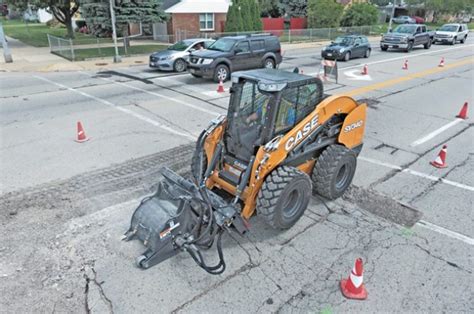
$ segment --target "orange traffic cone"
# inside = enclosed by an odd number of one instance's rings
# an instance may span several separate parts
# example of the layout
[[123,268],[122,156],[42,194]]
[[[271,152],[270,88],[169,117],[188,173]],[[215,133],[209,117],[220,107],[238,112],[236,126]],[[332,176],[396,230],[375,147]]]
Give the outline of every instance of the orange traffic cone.
[[444,67],[445,61],[444,62],[444,57],[442,57],[438,66],[440,67]]
[[363,266],[362,259],[358,258],[355,262],[355,264],[348,279],[341,280],[340,285],[342,293],[346,298],[363,300],[367,298],[367,292],[363,283]]
[[431,165],[437,168],[446,168],[447,166],[446,161],[447,149],[447,145],[443,145],[443,146],[436,159],[435,160],[430,162]]
[[465,119],[469,118],[467,116],[468,106],[468,102],[465,102],[458,115],[456,117],[458,118]]
[[403,70],[408,70],[408,60],[405,60],[405,61],[402,67]]
[[90,138],[87,137],[84,130],[82,125],[80,121],[78,121],[77,124],[77,139],[75,141],[79,143],[81,143],[89,140]]
[[365,64],[361,73],[363,75],[368,75],[368,66],[369,65]]
[[218,93],[224,93],[225,91],[223,83],[222,79],[221,81],[220,79],[219,84],[217,90]]

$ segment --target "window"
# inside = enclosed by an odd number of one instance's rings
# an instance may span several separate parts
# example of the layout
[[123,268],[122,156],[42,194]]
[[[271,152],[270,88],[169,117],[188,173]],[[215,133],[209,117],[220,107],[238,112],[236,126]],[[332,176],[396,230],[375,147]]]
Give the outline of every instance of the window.
[[249,42],[247,41],[243,41],[245,42],[241,42],[236,46],[236,49],[240,50],[237,52],[242,53],[246,53],[250,52]]
[[252,39],[251,44],[252,51],[264,50],[265,48],[265,44],[264,40],[253,40]]
[[200,26],[200,30],[203,31],[210,30],[214,30],[214,14],[212,13],[201,13],[199,16]]
[[355,44],[361,45],[361,43],[362,43],[360,38],[359,37],[355,39]]
[[303,86],[285,89],[282,94],[280,106],[275,123],[275,133],[279,133],[287,130],[291,128],[313,111],[317,104],[320,96],[318,92],[316,84],[309,84]]
[[426,27],[424,26],[422,26],[421,29],[422,32],[426,32]]

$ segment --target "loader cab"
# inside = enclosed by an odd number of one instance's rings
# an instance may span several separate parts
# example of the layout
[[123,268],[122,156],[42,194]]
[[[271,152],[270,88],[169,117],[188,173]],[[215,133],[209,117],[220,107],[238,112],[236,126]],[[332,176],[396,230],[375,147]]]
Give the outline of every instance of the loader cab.
[[323,83],[318,79],[308,76],[281,70],[269,69],[259,69],[250,71],[232,73],[232,88],[227,120],[228,120],[227,129],[225,133],[225,141],[226,151],[238,160],[246,163],[255,155],[259,147],[267,143],[276,136],[286,133],[311,112],[323,98]]

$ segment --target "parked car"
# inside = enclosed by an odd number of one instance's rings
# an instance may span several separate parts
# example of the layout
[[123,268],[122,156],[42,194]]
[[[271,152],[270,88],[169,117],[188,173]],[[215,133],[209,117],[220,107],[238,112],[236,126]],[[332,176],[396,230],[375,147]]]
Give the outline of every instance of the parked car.
[[212,78],[215,82],[229,80],[231,72],[250,69],[261,68],[274,68],[278,66],[282,60],[280,43],[278,37],[268,34],[254,34],[256,35],[239,36],[223,37],[214,42],[207,50],[201,51],[196,51],[191,53],[188,64],[188,72],[196,77]]
[[430,49],[434,35],[434,32],[428,31],[425,25],[415,24],[409,24],[407,25],[401,25],[397,26],[394,30],[383,35],[380,45],[382,51],[387,51],[388,48],[403,49],[407,52],[409,52],[416,46],[423,45],[425,49]]
[[393,23],[400,24],[414,24],[416,23],[415,19],[412,18],[408,16],[397,16],[392,19]]
[[459,40],[462,44],[466,41],[469,31],[469,30],[466,24],[445,24],[439,29],[435,32],[434,39],[433,43],[449,43],[453,46]]
[[425,19],[421,17],[417,16],[413,16],[410,18],[414,19],[416,24],[423,24],[425,23]]
[[208,48],[215,40],[209,39],[198,38],[196,39],[188,39],[181,41],[177,42],[165,50],[154,53],[150,55],[149,62],[149,67],[155,68],[166,71],[171,71],[182,72],[186,70],[187,66],[186,60],[189,56],[190,53],[194,51]]
[[371,47],[367,37],[363,36],[355,35],[339,36],[328,46],[324,47],[321,52],[322,58],[326,59],[330,59],[348,61],[352,58],[359,57],[363,57],[368,58],[371,53]]

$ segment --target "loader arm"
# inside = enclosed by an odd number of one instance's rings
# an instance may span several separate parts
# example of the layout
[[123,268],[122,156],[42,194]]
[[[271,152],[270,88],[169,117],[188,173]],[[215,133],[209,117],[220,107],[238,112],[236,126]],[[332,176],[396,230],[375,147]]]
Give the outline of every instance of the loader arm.
[[[251,177],[247,188],[243,195],[245,196],[245,205],[241,213],[242,216],[247,219],[252,216],[255,210],[257,196],[267,175],[284,162],[288,155],[291,151],[325,124],[326,121],[335,115],[346,115],[341,132],[337,140],[341,144],[349,148],[353,148],[361,144],[364,132],[366,112],[366,104],[359,104],[349,96],[334,95],[329,97],[324,100],[316,107],[314,111],[301,121],[291,130],[282,137],[276,150],[267,152],[263,146],[258,150]],[[314,165],[314,160],[309,160],[299,166],[300,169],[310,174]],[[352,126],[355,122],[360,124],[356,127],[354,127],[349,130],[348,126]],[[347,128],[348,132],[344,132],[345,128]]]

